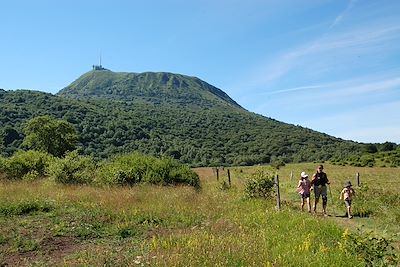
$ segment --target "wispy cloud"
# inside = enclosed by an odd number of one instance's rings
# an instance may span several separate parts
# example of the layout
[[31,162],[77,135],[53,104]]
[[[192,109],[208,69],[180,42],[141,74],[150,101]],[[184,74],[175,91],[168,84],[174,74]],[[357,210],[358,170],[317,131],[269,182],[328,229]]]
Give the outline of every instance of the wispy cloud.
[[[385,41],[389,41],[394,39],[399,38],[400,30],[400,25],[392,25],[384,24],[375,27],[371,27],[352,30],[336,34],[329,35],[321,39],[311,46],[307,53],[314,53],[327,51],[337,49],[351,48],[354,47],[359,48],[363,46],[366,47],[376,44],[384,44]],[[376,49],[376,46],[371,47]]]
[[287,93],[299,91],[303,91],[313,89],[317,89],[324,88],[327,86],[325,85],[309,85],[307,86],[302,86],[290,88],[282,89],[273,91],[269,91],[260,93],[262,95],[271,95]]
[[390,78],[382,80],[374,81],[365,81],[362,83],[357,84],[350,82],[348,84],[342,83],[338,83],[335,85],[329,87],[332,89],[336,89],[328,92],[326,96],[330,98],[340,98],[352,96],[364,96],[368,94],[380,91],[385,91],[395,89],[397,92],[400,87],[400,80],[399,76],[394,78]]
[[[252,79],[259,85],[268,84],[283,77],[297,67],[307,66],[311,65],[315,62],[322,65],[329,64],[327,57],[337,61],[349,54],[355,54],[360,55],[365,54],[368,56],[383,49],[387,41],[400,39],[400,25],[379,25],[374,28],[350,30],[348,31],[324,36],[311,43],[296,48],[291,51],[280,55],[271,61],[270,59],[267,64],[260,68]],[[333,57],[336,53],[337,57]]]
[[261,92],[260,95],[270,95],[283,94],[308,91],[312,89],[326,89],[319,92],[326,93],[326,97],[344,97],[354,95],[359,95],[368,93],[376,91],[381,91],[391,89],[396,89],[400,87],[400,70],[398,70],[388,77],[387,75],[381,76],[378,75],[351,79],[349,80],[340,81],[318,84],[306,85],[297,87],[280,89],[278,90]]
[[339,23],[340,23],[340,22],[343,18],[350,10],[355,4],[358,1],[356,0],[350,0],[349,3],[343,12],[342,12],[336,17],[334,21],[330,26],[329,28],[332,28]]

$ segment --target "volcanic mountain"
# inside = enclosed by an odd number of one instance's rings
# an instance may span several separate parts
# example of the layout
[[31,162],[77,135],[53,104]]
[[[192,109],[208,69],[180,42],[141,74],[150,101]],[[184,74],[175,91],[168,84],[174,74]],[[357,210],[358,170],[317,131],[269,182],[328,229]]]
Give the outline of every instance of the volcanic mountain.
[[164,72],[152,72],[138,73],[118,72],[103,69],[87,72],[55,95],[34,91],[23,90],[11,91],[0,90],[0,122],[5,134],[6,153],[11,154],[20,147],[23,136],[23,126],[26,121],[38,115],[47,115],[66,120],[74,124],[80,136],[80,148],[82,153],[98,158],[105,158],[120,153],[135,151],[158,156],[167,155],[194,166],[227,165],[249,165],[274,162],[285,162],[318,161],[359,153],[364,148],[362,144],[337,138],[305,128],[282,122],[247,111],[221,90],[195,77]]

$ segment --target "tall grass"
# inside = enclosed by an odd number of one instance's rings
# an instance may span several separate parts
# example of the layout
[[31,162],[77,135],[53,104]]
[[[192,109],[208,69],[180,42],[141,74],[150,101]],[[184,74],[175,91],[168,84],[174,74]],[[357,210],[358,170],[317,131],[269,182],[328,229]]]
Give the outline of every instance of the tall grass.
[[[48,266],[241,266],[360,266],[367,264],[358,258],[357,251],[350,253],[343,239],[348,225],[339,222],[333,217],[326,218],[299,212],[296,208],[298,200],[294,194],[292,206],[291,197],[294,193],[293,182],[284,176],[294,168],[302,170],[309,165],[289,165],[279,171],[282,184],[283,211],[275,211],[275,199],[244,199],[244,189],[248,173],[254,172],[255,168],[241,168],[232,171],[232,186],[224,191],[220,189],[220,181],[226,179],[226,172],[222,173],[218,182],[210,169],[197,169],[202,185],[201,191],[189,186],[164,186],[144,184],[128,187],[94,187],[86,185],[70,185],[50,183],[44,180],[30,183],[22,181],[0,182],[0,207],[18,207],[18,203],[30,203],[37,208],[27,213],[0,213],[0,264]],[[33,203],[48,205],[49,209],[41,209]],[[336,172],[326,167],[328,174]]]

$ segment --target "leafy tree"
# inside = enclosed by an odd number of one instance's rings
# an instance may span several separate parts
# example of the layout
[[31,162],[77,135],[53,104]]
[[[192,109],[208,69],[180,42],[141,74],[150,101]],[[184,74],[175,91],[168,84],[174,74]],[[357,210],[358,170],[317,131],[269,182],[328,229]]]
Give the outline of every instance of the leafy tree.
[[47,116],[42,116],[36,117],[28,121],[24,131],[26,136],[24,140],[23,145],[31,149],[46,152],[57,157],[63,156],[67,151],[71,151],[75,149],[78,138],[76,131],[73,125],[63,120],[54,119],[46,115]]
[[392,142],[386,142],[382,144],[381,144],[379,148],[381,148],[378,150],[383,151],[391,151],[395,149],[396,148],[396,144]]

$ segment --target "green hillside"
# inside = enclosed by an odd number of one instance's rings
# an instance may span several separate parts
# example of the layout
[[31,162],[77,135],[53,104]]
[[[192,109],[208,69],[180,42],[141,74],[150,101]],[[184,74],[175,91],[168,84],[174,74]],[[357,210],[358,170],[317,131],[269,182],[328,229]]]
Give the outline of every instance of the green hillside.
[[5,154],[10,155],[21,146],[23,135],[23,126],[27,120],[39,115],[49,115],[53,117],[66,120],[74,124],[80,135],[80,146],[83,154],[91,155],[97,158],[105,158],[115,154],[136,151],[156,156],[166,154],[185,163],[189,163],[194,166],[217,165],[249,165],[276,162],[290,162],[319,161],[361,154],[365,145],[340,139],[308,129],[284,123],[249,112],[242,108],[224,92],[196,78],[177,74],[165,73],[119,73],[104,70],[87,72],[56,95],[31,91],[0,91],[0,126],[4,133],[5,146]]
[[117,100],[130,101],[143,101],[157,104],[161,103],[170,103],[186,105],[191,104],[206,107],[229,104],[235,106],[240,107],[237,103],[228,96],[225,92],[195,77],[191,77],[183,75],[162,72],[158,73],[153,72],[137,73],[114,72],[107,70],[101,70],[99,71],[91,71],[85,74],[80,77],[70,85],[60,91],[58,95],[72,98],[83,99],[90,97],[98,97]]

